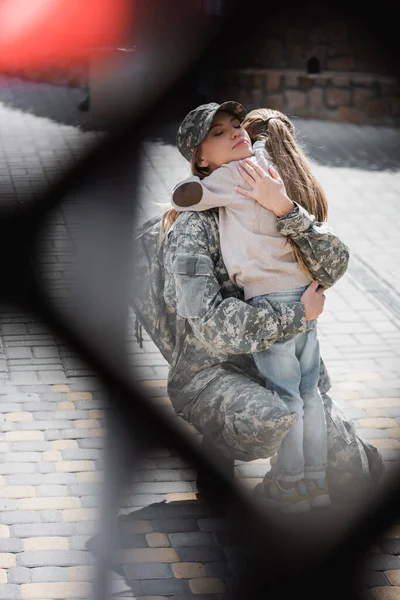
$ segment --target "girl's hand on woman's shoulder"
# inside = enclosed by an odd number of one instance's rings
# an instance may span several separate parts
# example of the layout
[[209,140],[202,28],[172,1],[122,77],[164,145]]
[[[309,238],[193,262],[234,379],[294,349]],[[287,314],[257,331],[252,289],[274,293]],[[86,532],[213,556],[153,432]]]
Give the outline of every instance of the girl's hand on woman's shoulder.
[[285,215],[294,208],[293,202],[288,198],[284,184],[277,171],[271,165],[267,171],[247,158],[239,162],[240,167],[239,171],[244,181],[248,183],[252,189],[247,190],[237,185],[236,190],[243,195],[252,199],[258,202],[265,208],[275,213],[277,217],[281,217]]

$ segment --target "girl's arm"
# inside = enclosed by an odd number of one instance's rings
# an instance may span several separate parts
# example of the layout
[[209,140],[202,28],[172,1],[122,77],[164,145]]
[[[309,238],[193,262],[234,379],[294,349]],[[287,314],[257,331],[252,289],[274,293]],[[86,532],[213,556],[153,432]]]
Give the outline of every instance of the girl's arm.
[[193,176],[179,183],[173,190],[171,203],[174,208],[179,211],[202,211],[222,206],[226,206],[231,203],[236,192],[235,187],[239,181],[237,173],[228,165],[223,165],[208,176],[203,179]]
[[199,340],[214,351],[230,354],[246,354],[265,350],[277,340],[299,333],[306,331],[305,306],[302,302],[286,303],[274,303],[275,310],[267,301],[262,309],[253,307],[235,297],[223,298],[220,285],[215,275],[214,266],[210,253],[210,242],[205,229],[197,215],[192,214],[183,219],[177,220],[166,241],[164,259],[166,279],[165,290],[165,302],[176,309],[179,315],[188,321],[194,333]]
[[311,273],[325,289],[330,287],[343,276],[347,269],[349,260],[349,249],[333,232],[327,222],[319,222],[302,207],[287,197],[285,187],[276,170],[270,167],[268,172],[259,165],[250,162],[245,160],[241,171],[242,177],[251,187],[250,191],[239,187],[238,192],[258,202],[276,214],[277,218],[277,229],[282,235],[290,237],[299,248]]

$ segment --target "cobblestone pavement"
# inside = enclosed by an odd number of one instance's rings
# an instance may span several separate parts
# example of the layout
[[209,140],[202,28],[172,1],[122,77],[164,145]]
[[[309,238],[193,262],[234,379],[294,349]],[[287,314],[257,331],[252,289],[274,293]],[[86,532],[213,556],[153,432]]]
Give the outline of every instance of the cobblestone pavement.
[[[93,554],[86,550],[86,543],[97,530],[106,414],[105,395],[96,377],[78,357],[41,322],[11,306],[0,306],[0,373],[1,433],[0,450],[0,599],[87,599],[91,597],[94,562]],[[360,433],[379,447],[389,468],[400,459],[400,282],[397,222],[400,216],[400,134],[398,130],[298,120],[297,127],[315,162],[315,170],[328,194],[331,224],[352,251],[349,271],[327,295],[326,308],[320,320],[321,350],[334,383],[332,394],[355,421]],[[114,597],[171,598],[175,600],[225,598],[234,581],[236,555],[233,540],[221,516],[195,499],[195,472],[171,449],[155,448],[145,454],[132,477],[133,486],[121,501],[121,528],[125,536],[121,553],[122,568],[113,572]],[[0,169],[1,203],[31,203],[67,165],[75,162],[100,135],[77,108],[81,92],[4,78],[0,80]],[[168,202],[170,188],[187,174],[187,165],[173,146],[174,124],[157,139],[147,142],[143,149],[143,175],[138,221],[161,210],[159,203]],[[50,221],[40,258],[44,277],[61,304],[68,273],[72,206],[66,202]],[[377,600],[400,598],[400,524],[395,524],[371,551],[366,563],[366,582]],[[148,338],[141,349],[135,339],[132,318],[128,329],[128,347],[134,374],[157,405],[170,414],[172,409],[166,394],[167,365]],[[269,461],[236,462],[237,481],[252,489],[269,467]]]

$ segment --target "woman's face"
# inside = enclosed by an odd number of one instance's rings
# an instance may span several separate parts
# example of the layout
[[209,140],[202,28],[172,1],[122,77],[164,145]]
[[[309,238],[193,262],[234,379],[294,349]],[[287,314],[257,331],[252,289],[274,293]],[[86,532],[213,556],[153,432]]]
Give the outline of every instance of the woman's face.
[[211,172],[222,165],[233,161],[250,157],[252,154],[252,148],[249,136],[246,131],[242,128],[239,120],[229,112],[221,111],[216,113],[209,131],[205,139],[200,146],[200,157],[197,162],[199,167],[208,167]]

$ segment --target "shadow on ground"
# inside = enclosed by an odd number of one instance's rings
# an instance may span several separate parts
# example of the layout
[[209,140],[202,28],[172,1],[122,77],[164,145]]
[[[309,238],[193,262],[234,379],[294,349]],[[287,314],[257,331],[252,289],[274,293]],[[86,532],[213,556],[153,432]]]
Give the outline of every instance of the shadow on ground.
[[[216,600],[229,598],[228,594],[237,588],[237,574],[240,570],[239,551],[234,547],[235,539],[234,533],[227,530],[227,520],[223,518],[223,511],[218,512],[217,508],[197,499],[193,500],[155,503],[144,508],[118,517],[116,530],[115,545],[117,558],[112,567],[113,576],[111,593],[118,591],[125,585],[133,595],[166,595],[175,597],[196,598],[192,593],[190,581],[211,577],[220,579],[219,583],[214,583],[213,596]],[[88,540],[86,547],[96,557],[99,537],[95,536]],[[146,558],[146,553],[153,553],[153,559]]]

